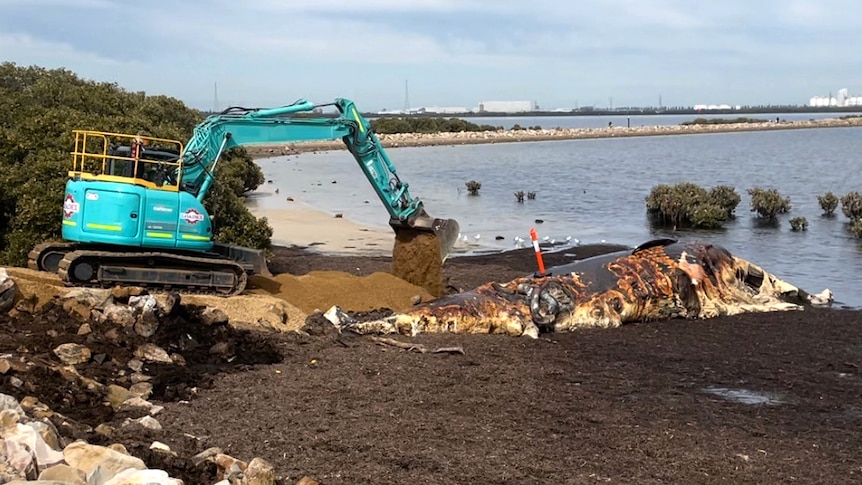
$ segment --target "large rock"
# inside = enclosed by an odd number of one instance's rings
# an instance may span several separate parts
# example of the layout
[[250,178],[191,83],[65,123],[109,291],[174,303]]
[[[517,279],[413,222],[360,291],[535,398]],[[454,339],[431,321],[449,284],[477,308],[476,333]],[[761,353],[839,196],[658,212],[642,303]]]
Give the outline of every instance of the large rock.
[[0,268],[0,312],[7,312],[13,308],[16,295],[18,294],[18,289],[16,284],[8,274],[5,268]]
[[91,477],[98,476],[106,483],[128,469],[143,470],[147,468],[141,459],[102,446],[92,445],[82,441],[75,441],[64,448],[63,455],[67,464],[83,472],[91,483]]
[[66,343],[60,345],[53,349],[54,354],[65,364],[70,365],[82,364],[88,362],[91,357],[91,351],[86,346],[74,343]]

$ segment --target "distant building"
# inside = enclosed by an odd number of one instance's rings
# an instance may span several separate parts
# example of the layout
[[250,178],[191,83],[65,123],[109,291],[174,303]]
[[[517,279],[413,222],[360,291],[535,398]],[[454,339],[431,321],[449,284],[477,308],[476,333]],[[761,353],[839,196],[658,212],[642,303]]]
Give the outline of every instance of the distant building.
[[536,110],[536,103],[533,101],[484,101],[479,103],[477,111],[479,112],[500,113],[509,113],[528,112]]
[[462,114],[470,112],[466,107],[434,107],[422,107],[417,110],[418,113],[425,113],[448,114]]
[[719,104],[721,105],[715,104],[709,105],[703,104],[694,105],[694,110],[699,111],[718,110],[722,110],[741,109],[741,106],[737,105],[738,106],[733,107],[727,104]]
[[809,107],[837,107],[862,106],[862,96],[850,96],[847,89],[840,89],[835,96],[814,96],[809,99]]

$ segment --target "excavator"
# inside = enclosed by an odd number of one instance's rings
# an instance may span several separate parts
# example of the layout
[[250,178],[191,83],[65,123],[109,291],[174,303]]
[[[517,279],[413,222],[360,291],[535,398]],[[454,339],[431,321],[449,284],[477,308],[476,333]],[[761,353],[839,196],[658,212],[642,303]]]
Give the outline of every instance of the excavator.
[[[74,130],[75,144],[62,207],[62,241],[39,243],[28,255],[30,269],[57,273],[67,286],[137,286],[230,296],[244,291],[250,275],[270,276],[263,251],[213,240],[213,221],[202,204],[216,181],[217,162],[225,151],[235,147],[305,141],[342,140],[389,213],[389,223],[399,240],[410,240],[417,235],[431,236],[439,246],[436,256],[442,265],[460,233],[457,220],[430,217],[421,200],[410,195],[408,183],[402,181],[367,119],[362,116],[351,99],[337,98],[332,103],[317,105],[305,99],[281,107],[258,109],[232,107],[210,116],[196,126],[188,143],[149,136],[82,130]],[[337,110],[334,116],[315,116],[333,105]]]

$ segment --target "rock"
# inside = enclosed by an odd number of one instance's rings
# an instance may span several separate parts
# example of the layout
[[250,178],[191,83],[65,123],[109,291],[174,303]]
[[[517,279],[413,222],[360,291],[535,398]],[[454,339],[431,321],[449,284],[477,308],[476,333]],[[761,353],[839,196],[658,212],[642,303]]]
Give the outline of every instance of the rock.
[[158,441],[154,441],[150,446],[149,448],[152,450],[170,454],[174,454],[168,445],[164,443]]
[[153,385],[147,382],[141,382],[132,385],[129,389],[130,392],[133,397],[138,397],[144,399],[144,400],[149,398],[153,390]]
[[123,305],[119,305],[112,303],[107,305],[103,311],[104,316],[111,322],[124,327],[134,325],[136,320],[132,310],[130,307]]
[[77,332],[77,335],[81,336],[85,336],[91,333],[92,331],[91,326],[87,323],[83,323],[79,328]]
[[13,309],[18,290],[17,286],[8,274],[5,268],[0,268],[0,312],[7,312]]
[[228,315],[221,309],[213,307],[206,307],[201,313],[200,317],[202,323],[208,326],[217,326],[226,325],[229,320]]
[[[30,462],[34,465],[36,473],[40,472],[49,467],[61,462],[64,458],[62,453],[51,448],[42,437],[39,431],[33,427],[21,423],[17,423],[11,426],[5,427],[2,431],[3,442],[8,445],[14,443],[22,447],[28,453]],[[14,413],[14,411],[9,410],[5,410],[1,413]]]
[[71,299],[64,301],[63,306],[64,310],[70,315],[74,317],[78,317],[80,319],[88,319],[91,314],[91,308],[86,304],[74,299]]
[[21,405],[18,400],[11,396],[6,394],[0,394],[0,411],[7,410],[11,410],[16,412],[20,416],[24,416],[24,411]]
[[67,445],[63,451],[63,457],[68,465],[83,472],[88,479],[89,484],[94,482],[90,479],[94,474],[98,474],[106,482],[118,474],[129,469],[140,470],[146,469],[145,463],[141,459],[101,446],[88,444],[82,441],[77,441]]
[[136,334],[142,337],[148,338],[155,334],[159,326],[159,322],[158,317],[153,314],[143,314],[138,317],[133,327]]
[[147,429],[156,430],[161,430],[162,428],[161,424],[154,418],[150,416],[144,416],[134,421]]
[[0,440],[0,481],[6,483],[18,479],[27,479],[36,477],[35,465],[30,453],[24,445],[12,440]]
[[217,355],[223,357],[227,357],[230,353],[230,347],[229,343],[224,341],[220,341],[215,344],[209,349],[209,353],[213,355]]
[[127,449],[123,444],[119,443],[114,443],[110,445],[109,444],[108,448],[114,451],[125,454],[126,455],[130,455]]
[[181,297],[179,293],[171,292],[163,296],[159,302],[162,314],[169,316],[173,314],[177,308],[179,308],[181,301]]
[[421,295],[416,295],[411,298],[411,304],[414,305],[418,305],[422,302],[422,298]]
[[168,353],[163,349],[151,343],[146,343],[135,350],[134,356],[144,362],[165,363],[169,364],[173,363]]
[[149,413],[153,406],[150,402],[145,400],[140,397],[131,397],[124,401],[120,407],[120,411],[132,411],[137,410],[137,411]]
[[131,359],[127,364],[128,367],[132,370],[137,373],[141,372],[143,368],[143,362],[137,359]]
[[219,453],[213,458],[219,469],[219,478],[225,478],[234,482],[231,479],[243,473],[247,468],[247,464],[244,462],[223,453]]
[[171,478],[167,472],[163,470],[153,469],[147,469],[143,470],[126,470],[117,474],[102,485],[183,485],[182,481],[177,479]]
[[24,384],[24,383],[20,378],[13,376],[12,375],[9,379],[9,384],[16,388],[20,389]]
[[170,357],[174,364],[175,364],[179,366],[185,366],[186,362],[185,358],[181,355],[177,353],[172,353]]
[[48,446],[55,450],[61,449],[61,441],[57,431],[53,424],[49,420],[43,421],[30,421],[25,424],[34,429],[42,438]]
[[99,434],[106,437],[110,438],[113,434],[114,428],[104,423],[97,425],[94,431]]
[[192,463],[196,466],[198,466],[206,461],[214,461],[215,456],[222,454],[223,450],[217,447],[211,447],[199,453],[191,458]]
[[83,472],[66,464],[61,463],[48,468],[40,473],[38,477],[38,480],[49,482],[52,481],[72,485],[87,485],[86,478]]
[[0,357],[0,374],[4,374],[5,375],[11,368],[11,364],[8,360],[8,359],[4,357]]
[[70,365],[82,364],[88,362],[91,357],[91,353],[90,349],[83,345],[72,343],[66,343],[60,345],[53,349],[54,354],[65,364]]
[[111,295],[115,302],[123,303],[127,303],[130,295],[129,287],[114,286],[111,290]]
[[136,384],[142,382],[147,382],[151,380],[152,380],[152,376],[146,375],[139,372],[134,372],[130,377],[131,383]]
[[113,409],[118,410],[122,407],[123,403],[131,397],[131,394],[129,390],[121,386],[114,384],[109,384],[106,389],[106,398]]
[[273,466],[264,459],[256,457],[249,462],[244,474],[244,476],[240,482],[243,485],[275,485],[276,481],[276,474]]
[[295,485],[319,485],[318,481],[310,477],[306,476],[304,476],[298,481],[297,481]]

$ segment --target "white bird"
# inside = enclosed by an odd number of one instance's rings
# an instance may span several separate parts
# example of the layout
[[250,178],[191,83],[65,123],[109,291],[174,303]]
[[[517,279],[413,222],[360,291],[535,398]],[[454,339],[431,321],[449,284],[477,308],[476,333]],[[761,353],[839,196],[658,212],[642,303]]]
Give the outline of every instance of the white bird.
[[602,239],[600,242],[602,243],[606,243],[606,240]]
[[573,239],[572,238],[571,236],[567,236],[565,240],[567,241],[565,242],[569,242]]
[[551,238],[548,236],[544,236],[543,239],[543,241],[547,241]]
[[477,234],[473,237],[477,240],[481,239],[480,238],[480,234]]
[[550,239],[549,243],[552,245],[554,245],[555,241],[555,239],[551,238],[553,239]]
[[580,244],[580,240],[576,238],[573,240],[575,245],[579,245]]

